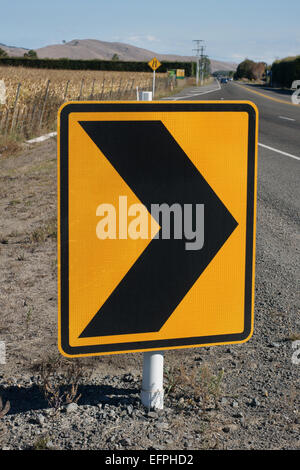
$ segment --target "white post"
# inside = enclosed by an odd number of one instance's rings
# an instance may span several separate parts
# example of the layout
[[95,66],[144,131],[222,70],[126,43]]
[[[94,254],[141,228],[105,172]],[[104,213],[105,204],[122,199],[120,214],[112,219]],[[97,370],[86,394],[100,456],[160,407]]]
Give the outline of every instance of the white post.
[[153,84],[152,93],[154,99],[155,93],[155,70],[153,70]]
[[142,404],[149,409],[163,409],[164,401],[163,379],[164,351],[150,351],[148,352],[144,352],[143,373],[142,385],[141,398]]

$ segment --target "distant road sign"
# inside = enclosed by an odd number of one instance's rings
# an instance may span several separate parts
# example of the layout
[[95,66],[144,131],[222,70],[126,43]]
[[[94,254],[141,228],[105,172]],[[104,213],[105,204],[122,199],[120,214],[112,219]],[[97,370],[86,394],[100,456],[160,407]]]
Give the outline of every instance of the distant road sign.
[[253,325],[254,259],[256,184],[257,116],[256,106],[249,102],[191,102],[170,103],[156,102],[136,102],[68,103],[60,109],[58,134],[59,196],[59,348],[66,356],[79,356],[244,342],[251,336]]
[[161,65],[161,63],[157,60],[159,59],[154,58],[149,62],[148,63],[148,64],[153,71],[156,71]]

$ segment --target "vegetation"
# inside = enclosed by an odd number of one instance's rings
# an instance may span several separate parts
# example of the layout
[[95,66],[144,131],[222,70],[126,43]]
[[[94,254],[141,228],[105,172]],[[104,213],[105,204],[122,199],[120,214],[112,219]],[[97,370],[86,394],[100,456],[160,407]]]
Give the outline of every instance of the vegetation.
[[7,58],[8,57],[8,53],[7,55],[6,51],[4,51],[1,47],[0,50],[0,58]]
[[77,403],[81,395],[78,392],[79,385],[84,376],[83,367],[77,361],[71,362],[65,362],[61,357],[51,356],[49,358],[41,363],[38,368],[40,383],[40,387],[50,407],[54,407],[55,414],[63,404]]
[[[0,105],[0,149],[7,146],[9,139],[13,141],[17,139],[30,138],[48,131],[54,131],[56,126],[57,109],[66,101],[87,100],[136,100],[136,87],[140,90],[152,90],[152,73],[148,66],[148,73],[120,72],[86,71],[35,69],[27,67],[7,67],[0,67],[0,77],[4,81],[6,90],[6,101],[4,105]],[[159,94],[170,93],[173,82],[166,74],[156,73],[156,89]],[[29,61],[35,61],[35,59],[25,59]]]
[[286,87],[290,88],[293,81],[296,80],[300,80],[300,55],[293,57],[287,57],[280,60],[275,61],[272,65],[271,69],[272,77],[272,84],[275,86],[279,86]]
[[[149,72],[149,67],[147,62],[124,61],[120,61],[116,59],[110,60],[100,60],[96,59],[90,60],[77,60],[65,58],[57,59],[37,58],[31,55],[32,56],[20,57],[12,57],[0,56],[0,66],[28,67],[42,69],[53,69],[76,70],[86,70],[136,72]],[[192,75],[192,62],[163,62],[159,69],[159,73],[165,73],[170,69],[176,69],[178,68],[185,69],[185,76],[187,77]],[[208,68],[209,59],[205,58],[205,62]]]
[[217,407],[217,403],[221,393],[224,370],[222,369],[215,375],[207,365],[203,365],[202,367],[187,371],[183,366],[166,369],[164,374],[165,382],[165,394],[178,400],[181,398],[191,404],[195,405],[199,404],[203,412],[209,406]]
[[249,80],[260,80],[265,78],[266,74],[266,70],[267,64],[263,62],[255,62],[251,60],[247,59],[244,60],[244,61],[239,64],[235,73],[234,76],[235,79],[240,79],[245,78]]
[[24,58],[28,58],[37,59],[37,55],[36,51],[32,50],[30,50],[26,53],[24,53]]

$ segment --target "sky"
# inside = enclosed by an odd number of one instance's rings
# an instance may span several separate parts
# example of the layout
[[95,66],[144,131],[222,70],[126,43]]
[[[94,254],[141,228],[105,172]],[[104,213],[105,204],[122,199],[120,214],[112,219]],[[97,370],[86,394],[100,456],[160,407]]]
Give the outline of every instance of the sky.
[[42,0],[0,0],[1,11],[0,24],[0,43],[33,49],[74,39],[97,39],[105,41],[122,42],[151,50],[155,52],[185,55],[193,55],[194,39],[203,39],[208,56],[213,59],[239,63],[246,58],[271,63],[278,58],[300,54],[300,0],[294,0],[184,0]]

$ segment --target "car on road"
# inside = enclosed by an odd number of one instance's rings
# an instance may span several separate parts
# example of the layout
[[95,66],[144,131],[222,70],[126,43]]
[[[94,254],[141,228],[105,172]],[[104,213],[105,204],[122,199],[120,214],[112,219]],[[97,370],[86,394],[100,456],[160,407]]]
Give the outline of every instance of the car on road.
[[222,79],[221,77],[221,83],[225,83],[225,85],[228,81],[228,79],[223,77]]

